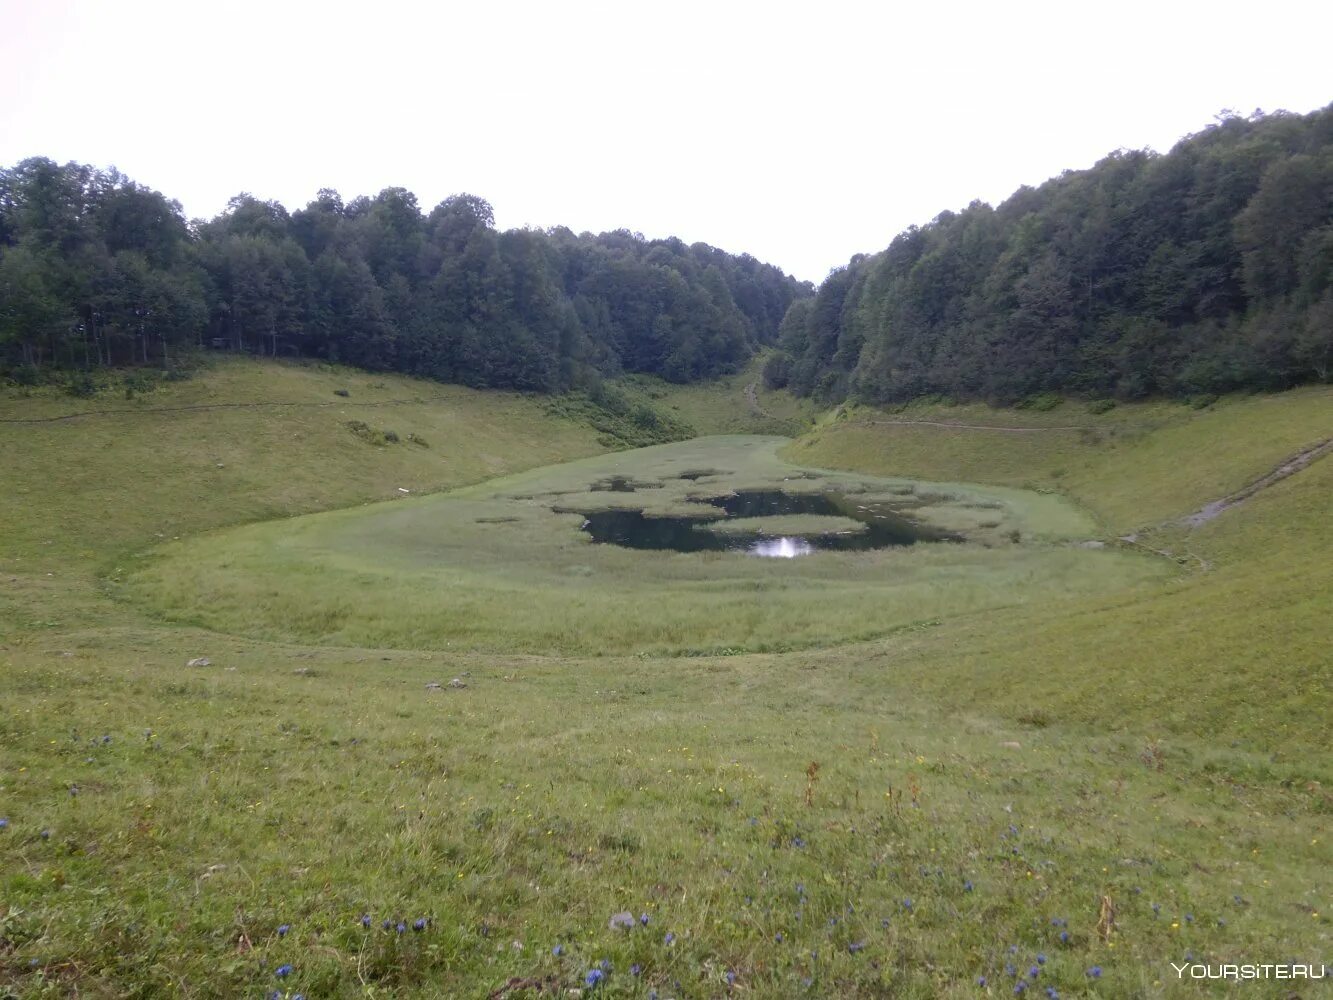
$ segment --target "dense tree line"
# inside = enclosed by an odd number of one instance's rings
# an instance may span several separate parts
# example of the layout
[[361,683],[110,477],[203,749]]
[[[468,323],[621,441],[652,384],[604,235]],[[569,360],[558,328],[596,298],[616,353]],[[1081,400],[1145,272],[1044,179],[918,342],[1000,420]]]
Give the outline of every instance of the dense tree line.
[[857,257],[827,278],[813,298],[795,301],[781,325],[778,350],[765,366],[767,382],[830,402],[849,397],[887,403],[928,395],[1009,403],[1047,392],[1135,398],[1151,394],[1192,395],[1243,389],[1277,389],[1329,377],[1333,359],[1333,110],[1332,106],[1309,115],[1221,115],[1214,125],[1181,141],[1167,154],[1120,150],[1086,170],[1067,172],[1035,189],[1023,187],[997,208],[978,202],[900,234],[883,253]]
[[491,206],[475,195],[455,195],[424,213],[411,192],[395,187],[347,203],[328,189],[298,212],[242,194],[212,221],[187,223],[178,204],[111,171],[37,158],[0,171],[0,367],[15,373],[132,364],[172,367],[182,352],[197,347],[324,358],[376,370],[392,370],[478,386],[557,391],[624,371],[653,373],[678,382],[734,371],[760,345],[771,343],[790,304],[813,289],[754,259],[675,239],[649,240],[626,231],[577,235],[568,229],[496,231]]

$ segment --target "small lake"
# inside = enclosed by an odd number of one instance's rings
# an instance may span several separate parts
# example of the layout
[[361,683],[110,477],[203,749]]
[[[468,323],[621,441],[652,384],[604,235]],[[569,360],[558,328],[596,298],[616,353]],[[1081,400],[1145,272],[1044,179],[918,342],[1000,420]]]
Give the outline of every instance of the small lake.
[[[860,503],[855,495],[832,493],[788,493],[776,490],[735,493],[691,502],[722,509],[726,516],[719,520],[715,510],[699,516],[647,516],[637,510],[609,510],[586,512],[582,529],[596,542],[634,548],[687,552],[728,551],[773,558],[792,558],[820,551],[857,551],[911,545],[921,542],[960,541],[962,537],[914,522],[884,502]],[[791,515],[839,516],[861,522],[860,530],[837,533],[767,534],[761,529],[742,534],[708,530],[706,526],[725,519],[777,517]]]

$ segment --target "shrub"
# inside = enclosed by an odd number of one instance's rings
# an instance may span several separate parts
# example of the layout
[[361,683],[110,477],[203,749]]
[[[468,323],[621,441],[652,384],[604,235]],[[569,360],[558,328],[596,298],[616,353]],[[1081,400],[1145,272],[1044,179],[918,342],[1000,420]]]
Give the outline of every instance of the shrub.
[[75,371],[69,375],[66,385],[66,392],[73,397],[88,398],[95,396],[98,390],[97,382],[91,373],[86,371]]
[[1088,412],[1095,415],[1103,414],[1116,407],[1116,403],[1114,399],[1099,399],[1091,401],[1087,407]]
[[341,397],[350,397],[350,391],[344,388],[334,389],[334,394]]
[[1049,392],[1044,392],[1032,395],[1019,402],[1016,408],[1031,410],[1037,412],[1048,412],[1060,406],[1064,401],[1062,397],[1055,393]]

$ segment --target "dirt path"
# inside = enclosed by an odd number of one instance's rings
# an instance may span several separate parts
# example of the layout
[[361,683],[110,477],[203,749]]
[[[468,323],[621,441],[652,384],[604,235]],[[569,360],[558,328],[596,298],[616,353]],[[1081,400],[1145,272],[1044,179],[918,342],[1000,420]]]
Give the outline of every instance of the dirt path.
[[1144,530],[1119,537],[1119,541],[1173,560],[1184,563],[1193,560],[1201,571],[1212,569],[1212,563],[1197,554],[1186,550],[1182,555],[1169,550],[1156,548],[1144,541],[1144,536],[1165,528],[1182,527],[1192,529],[1207,523],[1226,511],[1243,503],[1263,490],[1307,467],[1316,460],[1333,452],[1333,438],[1329,438],[1295,455],[1264,476],[1233,493],[1212,502],[1188,515],[1160,523]]
[[100,409],[40,418],[0,418],[0,424],[37,424],[61,422],[96,416],[117,416],[231,409],[363,407],[404,405],[429,402],[449,398],[447,393],[437,395],[377,401],[353,401],[342,399],[326,402],[265,402],[201,404],[161,407]]
[[1329,438],[1295,455],[1266,475],[1231,494],[1208,504],[1196,511],[1174,522],[1178,525],[1193,528],[1205,524],[1224,512],[1243,503],[1259,492],[1305,468],[1318,459],[1333,452],[1333,438]]
[[1053,431],[1078,431],[1096,429],[1090,425],[1013,426],[987,425],[939,421],[889,418],[873,420],[855,421],[857,425],[920,426],[925,426],[954,429],[983,430],[1010,433],[1031,433]]
[[743,391],[746,402],[751,412],[758,416],[765,418],[771,418],[771,415],[760,406],[757,396],[757,382],[752,381],[745,386]]

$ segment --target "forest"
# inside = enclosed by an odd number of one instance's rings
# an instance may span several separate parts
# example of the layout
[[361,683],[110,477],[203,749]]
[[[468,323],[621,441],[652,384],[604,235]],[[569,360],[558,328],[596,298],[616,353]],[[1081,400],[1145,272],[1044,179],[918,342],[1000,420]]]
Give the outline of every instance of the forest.
[[297,212],[242,194],[212,221],[187,221],[180,205],[112,170],[34,157],[0,172],[0,373],[29,382],[57,372],[86,373],[99,367],[139,365],[173,371],[200,348],[322,358],[372,370],[395,371],[466,385],[550,392],[595,384],[600,377],[642,371],[679,383],[735,371],[761,345],[771,343],[790,304],[814,289],[753,258],[675,239],[651,240],[624,230],[594,235],[565,229],[496,231],[492,206],[479,197],[460,193],[423,213],[413,193],[398,187],[347,202],[327,188]]
[[1329,378],[1333,357],[1333,109],[1307,114],[1220,115],[1214,125],[1183,139],[1167,153],[1117,150],[1087,170],[1069,171],[1035,188],[1023,187],[996,208],[979,202],[900,233],[882,253],[858,256],[826,278],[813,298],[796,300],[782,323],[778,349],[765,364],[766,383],[829,403],[851,398],[881,405],[927,396],[1011,404],[1069,394],[1100,398],[1197,397],[1237,390],[1275,390]]
[[497,230],[489,203],[461,193],[426,211],[401,187],[347,202],[327,188],[300,211],[241,194],[213,220],[186,220],[179,204],[113,171],[34,158],[0,171],[0,372],[21,381],[108,366],[139,365],[171,370],[199,348],[311,357],[476,386],[558,392],[631,371],[685,383],[735,371],[759,348],[776,345],[765,365],[766,384],[832,404],[849,398],[882,405],[927,396],[1011,404],[1063,394],[1126,399],[1277,389],[1329,378],[1333,363],[1333,111],[1333,105],[1312,114],[1225,114],[1166,153],[1118,150],[1092,166],[1016,192],[996,208],[978,201],[900,233],[882,253],[855,256],[815,289],[754,258],[676,239],[649,240],[629,231],[579,235],[566,228]]

